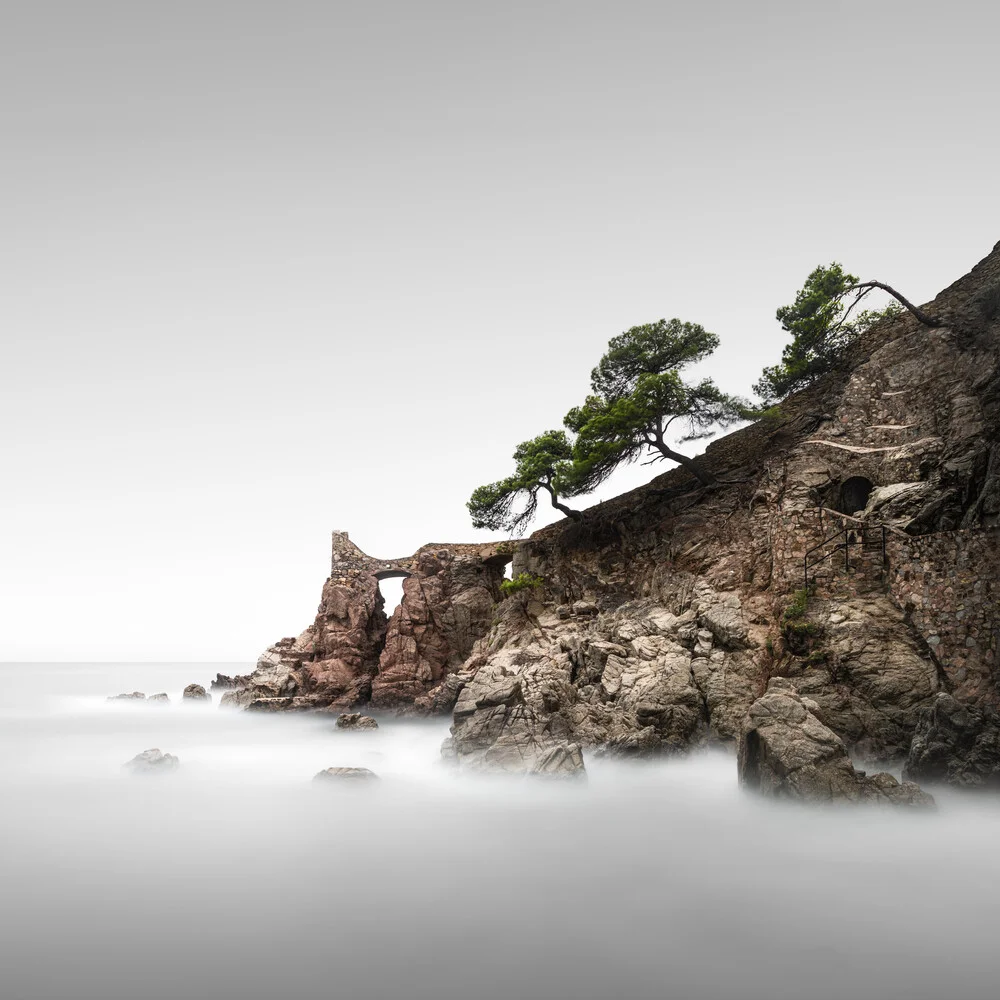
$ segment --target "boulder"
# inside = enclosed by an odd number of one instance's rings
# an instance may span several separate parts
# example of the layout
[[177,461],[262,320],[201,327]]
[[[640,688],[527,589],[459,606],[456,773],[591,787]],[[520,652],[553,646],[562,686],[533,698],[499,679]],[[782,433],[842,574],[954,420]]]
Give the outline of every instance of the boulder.
[[182,696],[184,700],[201,701],[211,701],[211,697],[202,685],[192,683],[185,687]]
[[854,768],[843,741],[816,717],[818,706],[809,699],[801,697],[787,678],[772,678],[764,695],[752,704],[745,720],[738,751],[738,769],[740,784],[765,797],[790,799],[808,802],[848,801],[923,806],[933,805],[933,799],[910,781],[899,782],[886,772],[870,776]]
[[180,763],[178,758],[168,753],[163,753],[159,748],[153,748],[142,752],[122,766],[134,774],[158,774],[167,773],[176,769]]
[[151,703],[169,703],[170,701],[168,694],[161,692],[149,696],[147,701]]
[[107,701],[129,700],[145,700],[146,696],[143,692],[136,691],[129,693],[122,693],[112,696],[108,696]]
[[326,782],[330,781],[345,782],[351,782],[379,780],[379,776],[367,768],[361,767],[331,767],[320,771],[314,777],[314,781]]
[[927,782],[940,782],[968,788],[1000,789],[1000,719],[995,712],[985,706],[977,707],[962,704],[946,693],[940,692],[919,721],[903,771],[904,777]]
[[375,730],[379,729],[377,721],[373,718],[359,713],[343,713],[337,718],[336,725],[337,729],[362,730]]

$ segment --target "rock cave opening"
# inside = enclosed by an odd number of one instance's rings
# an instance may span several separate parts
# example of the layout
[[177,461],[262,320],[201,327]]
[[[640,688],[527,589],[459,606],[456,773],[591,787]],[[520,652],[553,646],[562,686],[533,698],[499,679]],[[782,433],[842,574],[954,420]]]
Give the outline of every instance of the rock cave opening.
[[874,486],[870,480],[861,476],[853,476],[844,481],[841,485],[837,507],[841,513],[852,515],[864,510]]

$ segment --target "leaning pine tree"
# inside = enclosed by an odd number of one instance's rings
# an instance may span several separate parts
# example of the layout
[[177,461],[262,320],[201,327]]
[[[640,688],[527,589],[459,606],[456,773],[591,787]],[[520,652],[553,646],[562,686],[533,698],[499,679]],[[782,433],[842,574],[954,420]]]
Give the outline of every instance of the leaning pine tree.
[[565,433],[560,430],[552,430],[520,444],[512,455],[516,464],[514,473],[506,479],[476,488],[467,504],[474,527],[520,533],[534,517],[540,492],[548,493],[552,506],[571,518],[579,519],[582,515],[561,503],[558,496],[565,495],[564,482],[571,469],[573,449]]
[[[792,342],[784,348],[781,363],[764,369],[753,390],[769,405],[810,384],[821,376],[842,366],[848,346],[878,321],[898,314],[904,309],[927,327],[941,326],[941,321],[911,303],[892,287],[878,281],[859,282],[857,277],[845,272],[839,263],[834,262],[827,266],[818,266],[807,278],[792,304],[778,308],[776,317],[785,331],[792,335]],[[874,290],[886,292],[896,300],[883,310],[854,310]]]
[[577,434],[572,465],[562,474],[567,496],[591,491],[623,463],[632,462],[644,454],[651,454],[654,460],[669,459],[685,467],[701,484],[712,485],[716,480],[697,459],[676,450],[668,440],[669,429],[678,421],[687,429],[680,441],[690,441],[705,437],[714,427],[730,425],[749,415],[749,404],[720,390],[710,378],[688,383],[679,374],[684,368],[710,355],[718,345],[718,338],[699,325],[674,319],[634,327],[610,341],[608,350],[591,374],[592,395],[565,416],[565,425]]

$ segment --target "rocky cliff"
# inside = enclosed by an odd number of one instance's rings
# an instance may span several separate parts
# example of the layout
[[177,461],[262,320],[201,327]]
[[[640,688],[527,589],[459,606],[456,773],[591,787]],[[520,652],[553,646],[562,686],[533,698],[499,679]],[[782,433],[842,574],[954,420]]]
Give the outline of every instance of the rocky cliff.
[[[314,624],[296,639],[283,640],[264,654],[248,688],[231,695],[237,702],[279,707],[368,704],[455,711],[448,756],[474,767],[495,756],[511,767],[534,766],[559,746],[629,754],[677,752],[708,743],[735,743],[747,729],[750,708],[779,677],[854,754],[880,760],[904,757],[939,693],[991,713],[1000,699],[997,670],[1000,574],[1000,244],[993,253],[926,307],[944,324],[930,330],[905,313],[876,327],[855,347],[845,371],[788,399],[778,416],[739,430],[710,445],[703,460],[725,485],[707,489],[678,468],[636,490],[588,510],[582,522],[558,522],[519,542],[484,546],[426,546],[404,561],[371,560],[336,534],[334,569]],[[401,608],[386,622],[376,585],[381,572],[407,574]],[[499,602],[502,567],[513,555],[514,569],[542,577],[542,586]]]

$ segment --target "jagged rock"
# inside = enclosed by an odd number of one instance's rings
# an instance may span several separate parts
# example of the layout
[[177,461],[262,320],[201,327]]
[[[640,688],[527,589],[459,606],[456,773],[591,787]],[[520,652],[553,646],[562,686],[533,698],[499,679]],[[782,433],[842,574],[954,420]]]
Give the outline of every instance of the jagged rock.
[[377,721],[374,718],[357,713],[346,713],[340,714],[336,722],[337,729],[360,730],[375,730],[379,729]]
[[220,708],[246,709],[255,700],[257,696],[253,690],[248,688],[239,688],[227,691],[222,696],[220,703]]
[[339,782],[350,782],[378,780],[379,776],[367,768],[361,767],[331,767],[318,772],[314,777],[314,781],[326,782],[330,781]]
[[250,682],[250,675],[235,675],[233,676],[217,673],[216,678],[210,683],[211,690],[230,690],[247,686]]
[[185,687],[182,696],[183,700],[198,701],[211,701],[211,697],[206,691],[204,687],[196,683],[192,683]]
[[179,765],[179,759],[168,753],[164,753],[156,747],[144,751],[122,766],[134,774],[158,774],[165,773],[175,770]]
[[586,775],[582,751],[579,744],[559,743],[548,748],[537,757],[533,766],[528,773],[533,776],[567,778],[578,778]]
[[924,713],[912,742],[903,773],[905,778],[925,782],[940,782],[968,788],[1000,789],[1000,719],[993,710],[960,704],[949,694],[940,692]]
[[158,703],[165,704],[170,702],[170,697],[164,692],[149,695],[147,701],[151,703]]
[[501,567],[487,565],[481,558],[454,554],[447,549],[433,552],[422,551],[416,561],[417,572],[404,580],[402,601],[388,622],[385,643],[372,684],[371,702],[374,707],[387,708],[411,705],[441,683],[444,678],[461,667],[472,650],[474,642],[489,630],[502,572]]
[[145,700],[146,696],[143,692],[136,691],[129,693],[122,693],[112,696],[108,696],[107,701],[131,700]]
[[893,776],[883,773],[870,776],[854,769],[843,741],[817,718],[815,703],[800,696],[788,680],[776,678],[771,680],[764,695],[751,706],[745,722],[738,753],[738,774],[743,786],[766,797],[791,799],[809,802],[847,801],[852,802],[879,802],[902,805],[929,806],[934,800],[909,780],[899,784]]

